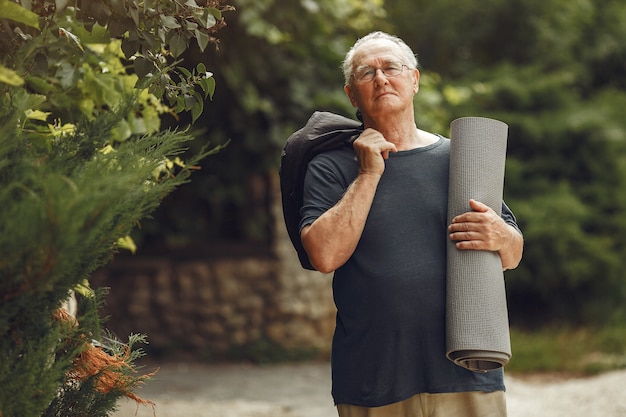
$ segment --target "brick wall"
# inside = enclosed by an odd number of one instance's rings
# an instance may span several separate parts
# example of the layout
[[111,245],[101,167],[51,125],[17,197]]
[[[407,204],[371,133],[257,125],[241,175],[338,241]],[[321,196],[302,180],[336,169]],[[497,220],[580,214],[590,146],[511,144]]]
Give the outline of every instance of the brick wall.
[[276,242],[269,256],[243,256],[236,254],[200,259],[178,259],[171,257],[121,256],[93,275],[92,283],[93,287],[109,287],[104,314],[111,316],[105,326],[123,340],[131,333],[146,333],[150,344],[148,350],[177,353],[184,352],[212,357],[228,356],[232,352],[257,346],[261,343],[291,352],[306,350],[324,356],[328,354],[334,326],[335,312],[332,297],[330,276],[302,269],[292,248],[282,221],[280,202],[277,197],[273,210],[276,226]]

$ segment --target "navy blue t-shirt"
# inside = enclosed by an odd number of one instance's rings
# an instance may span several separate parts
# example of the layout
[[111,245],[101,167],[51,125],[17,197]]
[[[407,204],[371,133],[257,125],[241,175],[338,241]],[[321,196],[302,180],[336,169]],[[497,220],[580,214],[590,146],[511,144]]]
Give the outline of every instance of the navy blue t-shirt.
[[[391,153],[382,176],[360,240],[351,258],[334,273],[333,291],[337,312],[336,326],[332,348],[332,392],[335,403],[374,407],[401,401],[419,393],[431,393],[504,390],[503,372],[499,370],[486,373],[475,373],[456,365],[446,358],[445,335],[447,216],[449,160],[449,140],[440,138],[436,143],[411,150]],[[344,148],[319,155],[310,162],[305,180],[301,227],[311,223],[340,199],[359,173],[358,161],[352,149]],[[515,219],[507,207],[503,204],[503,218],[514,225]]]

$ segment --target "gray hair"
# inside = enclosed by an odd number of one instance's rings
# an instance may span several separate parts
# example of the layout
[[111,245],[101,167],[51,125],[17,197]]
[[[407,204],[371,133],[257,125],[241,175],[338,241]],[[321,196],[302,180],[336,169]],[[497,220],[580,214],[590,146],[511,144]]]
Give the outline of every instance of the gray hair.
[[396,36],[380,31],[375,31],[357,40],[350,50],[347,53],[342,64],[342,68],[345,81],[345,85],[349,85],[354,68],[354,57],[357,49],[367,42],[375,40],[387,40],[392,42],[399,46],[406,65],[410,66],[412,68],[418,68],[418,62],[415,54],[407,44],[403,40]]

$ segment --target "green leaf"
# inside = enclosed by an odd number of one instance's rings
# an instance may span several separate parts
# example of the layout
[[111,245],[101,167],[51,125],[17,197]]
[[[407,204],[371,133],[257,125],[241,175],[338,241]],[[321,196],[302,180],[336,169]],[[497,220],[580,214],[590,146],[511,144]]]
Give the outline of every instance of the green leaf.
[[9,0],[0,0],[0,18],[4,18],[12,20],[26,25],[32,27],[39,29],[38,15],[32,12]]
[[109,31],[112,37],[119,37],[128,31],[135,29],[135,26],[133,20],[129,18],[125,18],[117,19],[113,18],[113,14],[110,20],[108,26]]
[[185,101],[183,97],[181,96],[177,96],[176,99],[176,103],[175,112],[178,113],[183,112],[181,111],[185,110]]
[[219,9],[211,7],[204,9],[217,19],[220,20],[222,19],[222,13]]
[[189,94],[185,94],[183,95],[185,110],[190,110],[194,105],[196,101],[196,97],[193,96],[195,95]]
[[203,74],[207,72],[206,67],[204,63],[201,62],[196,66],[196,70],[198,74]]
[[[109,6],[103,2],[97,1],[82,2],[82,7],[81,11],[84,15],[94,19],[98,22],[98,24],[104,27],[108,26],[111,22],[109,22],[109,17],[113,14]],[[113,18],[112,22],[116,20]],[[111,30],[110,26],[108,30]]]
[[205,9],[204,9],[202,14],[196,16],[196,20],[206,29],[213,27],[217,22],[217,20],[214,14],[209,11],[209,8]]
[[197,43],[201,51],[203,52],[206,48],[210,40],[209,35],[196,29],[195,31],[195,35]]
[[192,122],[196,123],[195,122],[203,112],[203,101],[200,97],[200,99],[196,99],[196,100],[191,109],[192,115]]
[[157,36],[159,40],[163,43],[165,43],[167,33],[163,27],[158,27],[157,30]]
[[119,239],[118,238],[117,245],[121,248],[126,249],[130,251],[131,253],[135,254],[137,249],[137,247],[133,239],[129,236],[126,236]]
[[186,39],[182,35],[178,34],[174,34],[171,38],[169,42],[170,49],[173,56],[178,57],[184,53],[187,48],[187,44]]
[[199,25],[197,23],[185,20],[184,22],[185,24],[185,29],[188,31],[193,31],[197,29]]
[[129,13],[136,26],[139,26],[140,22],[139,15],[139,10],[135,7],[130,7],[129,9]]
[[[85,278],[82,282],[78,283],[74,289],[74,291],[85,297],[86,297],[90,298],[95,297],[95,293],[92,288],[91,288],[88,280]],[[124,246],[123,246],[120,243],[120,247],[126,247]]]
[[34,94],[28,94],[25,90],[21,89],[15,94],[13,101],[15,108],[19,111],[25,111],[29,109],[37,108],[46,101],[46,96],[42,95]]
[[211,78],[206,78],[202,79],[199,83],[205,94],[204,98],[209,97],[212,101],[216,86],[216,82],[214,78],[210,77]]
[[125,0],[108,0],[108,2],[111,6],[111,10],[118,13],[118,14],[123,15],[126,13],[126,9]]
[[140,45],[141,45],[139,41],[126,39],[123,39],[121,43],[121,48],[124,54],[127,59],[131,57],[136,54],[139,50]]
[[24,79],[21,77],[14,71],[10,69],[0,65],[0,82],[16,87],[18,87],[24,84]]
[[43,112],[39,110],[34,110],[28,109],[30,110],[25,111],[25,114],[28,119],[43,121],[45,122],[50,114],[52,113],[48,112]]
[[[55,88],[49,81],[44,78],[35,76],[28,76],[26,79],[26,83],[31,90],[37,93],[47,94],[51,93]],[[2,68],[0,66],[0,73],[2,72]]]
[[[165,93],[165,87],[159,82],[152,82],[149,86],[149,93],[150,93],[159,98],[162,98]],[[138,84],[138,88],[142,88],[142,86]],[[144,84],[143,87],[144,87],[148,84]]]
[[181,26],[178,22],[176,18],[172,16],[167,16],[161,15],[160,17],[161,23],[163,26],[169,29],[174,29],[181,28]]
[[180,66],[176,68],[184,74],[186,78],[191,78],[192,74],[187,68]]
[[134,60],[133,65],[134,69],[137,75],[140,79],[145,77],[149,74],[155,72],[156,68],[153,63],[149,60],[142,57],[138,57]]

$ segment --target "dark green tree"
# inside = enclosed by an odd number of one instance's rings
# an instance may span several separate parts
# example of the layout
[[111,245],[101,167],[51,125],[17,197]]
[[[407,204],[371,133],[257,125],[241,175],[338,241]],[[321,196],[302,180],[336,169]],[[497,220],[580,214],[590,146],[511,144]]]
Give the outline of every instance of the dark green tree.
[[477,8],[472,1],[398,2],[389,0],[389,18],[396,23],[399,34],[410,41],[420,56],[425,72],[436,72],[438,100],[418,95],[418,109],[427,109],[434,102],[452,119],[459,116],[479,115],[501,119],[510,125],[505,197],[519,217],[526,241],[524,260],[518,269],[506,274],[513,322],[538,325],[557,320],[573,323],[597,323],[624,317],[626,292],[623,271],[626,266],[626,247],[624,218],[626,187],[626,123],[621,113],[626,100],[626,92],[623,74],[626,69],[625,29],[626,5],[617,1],[579,1],[491,0]]

